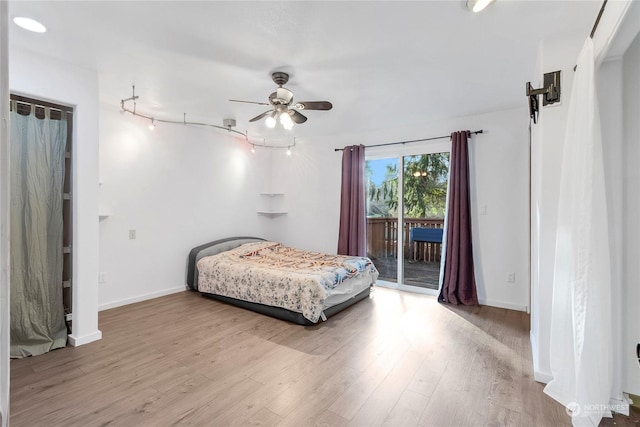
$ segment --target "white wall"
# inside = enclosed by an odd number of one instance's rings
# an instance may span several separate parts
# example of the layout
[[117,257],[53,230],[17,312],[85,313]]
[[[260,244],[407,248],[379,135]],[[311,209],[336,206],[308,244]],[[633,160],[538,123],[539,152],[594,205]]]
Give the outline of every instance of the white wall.
[[635,39],[623,57],[623,88],[624,153],[625,161],[623,165],[624,181],[623,193],[625,200],[623,219],[624,228],[623,265],[623,280],[624,286],[622,295],[624,319],[622,346],[622,366],[623,390],[640,396],[640,368],[637,361],[636,352],[636,344],[640,342],[640,279],[640,218],[638,212],[640,212],[640,170],[639,166],[640,162],[640,32]]
[[[556,235],[558,189],[566,123],[575,61],[585,39],[584,34],[575,34],[541,42],[536,73],[540,80],[545,72],[561,70],[561,80],[562,90],[561,103],[541,108],[537,126],[532,124],[532,192],[531,201],[532,247],[531,259],[532,269],[531,298],[532,302],[531,333],[535,379],[547,383],[551,378],[549,360],[549,346],[551,322],[551,304]],[[541,81],[532,81],[535,87],[541,87]]]
[[[4,427],[8,426],[9,404],[9,377],[10,341],[10,329],[9,312],[10,308],[9,289],[9,208],[10,204],[9,183],[9,161],[8,126],[9,114],[7,102],[1,102],[0,107],[0,426]],[[8,59],[8,29],[9,25],[8,12],[8,2],[0,2],[0,99],[7,100],[9,96]]]
[[[624,215],[624,166],[623,111],[622,57],[604,62],[599,68],[596,75],[602,134],[604,146],[603,155],[609,231],[611,280],[611,301],[612,307],[621,307],[623,303],[623,289],[624,243],[626,231],[623,221]],[[614,354],[622,354],[622,316],[613,315],[611,331]],[[614,390],[621,390],[622,367],[619,363],[614,365]]]
[[[627,1],[609,3],[594,39],[595,53],[600,60],[607,58],[597,69],[599,105],[602,125],[611,253],[612,299],[614,317],[612,335],[614,346],[614,388],[621,385],[623,391],[637,393],[640,388],[640,375],[635,358],[635,344],[640,338],[637,326],[640,322],[635,305],[640,298],[638,287],[638,264],[640,229],[637,213],[640,208],[640,198],[637,194],[640,177],[637,166],[640,155],[638,118],[640,114],[638,105],[640,68],[637,44],[622,56],[640,26],[638,5]],[[532,128],[532,265],[532,300],[531,339],[536,381],[548,382],[551,378],[549,360],[549,346],[551,322],[551,306],[555,247],[558,194],[557,189],[574,65],[589,29],[583,34],[568,35],[541,42],[536,73],[541,79],[542,73],[562,69],[562,103],[558,106],[542,108],[539,123]]]
[[[274,238],[293,246],[332,253],[336,253],[339,215],[341,160],[342,153],[333,149],[355,144],[374,144],[444,135],[449,135],[452,131],[484,129],[485,133],[472,137],[470,146],[471,160],[474,254],[479,301],[484,304],[510,308],[526,311],[529,304],[528,239],[528,114],[525,108],[515,109],[416,125],[410,128],[376,130],[360,135],[341,135],[299,141],[291,158],[273,153],[273,187],[286,193],[288,215],[274,220]],[[505,283],[506,272],[516,272],[516,283]],[[487,204],[487,215],[479,216],[479,206]],[[426,142],[412,145],[418,150],[420,146]]]
[[[262,151],[252,154],[248,145],[242,139],[222,130],[158,123],[154,132],[148,129],[149,121],[119,112],[119,105],[100,105],[100,211],[113,214],[100,221],[100,272],[104,274],[105,282],[99,285],[100,310],[184,290],[187,254],[191,248],[206,242],[235,235],[265,236],[268,223],[261,220],[256,213],[259,207],[259,195],[268,175],[269,153]],[[129,230],[136,230],[136,240],[129,239]],[[144,113],[144,101],[138,101],[138,110]],[[129,96],[125,89],[123,97]]]
[[97,275],[98,269],[98,194],[96,190],[98,178],[98,77],[96,72],[78,67],[58,60],[18,49],[12,48],[10,55],[10,88],[13,92],[74,107],[73,165],[72,190],[73,214],[73,277],[73,329],[69,339],[71,345],[79,345],[100,339],[101,333],[98,329],[98,318],[97,314],[98,300]]

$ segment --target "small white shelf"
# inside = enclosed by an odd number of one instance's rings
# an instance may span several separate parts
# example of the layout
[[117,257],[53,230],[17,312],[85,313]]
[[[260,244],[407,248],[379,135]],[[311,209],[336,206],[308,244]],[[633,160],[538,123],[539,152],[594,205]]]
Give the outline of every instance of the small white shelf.
[[262,209],[257,211],[258,214],[266,217],[273,218],[288,214],[284,209],[284,193],[280,192],[261,192],[260,195],[262,197],[268,198],[269,200],[264,199],[262,205]]
[[99,213],[99,220],[102,220],[107,218],[113,215],[111,214],[113,213],[103,212],[101,213]]
[[259,211],[257,212],[259,215],[266,216],[272,218],[279,216],[286,215],[287,213],[288,212],[280,211]]

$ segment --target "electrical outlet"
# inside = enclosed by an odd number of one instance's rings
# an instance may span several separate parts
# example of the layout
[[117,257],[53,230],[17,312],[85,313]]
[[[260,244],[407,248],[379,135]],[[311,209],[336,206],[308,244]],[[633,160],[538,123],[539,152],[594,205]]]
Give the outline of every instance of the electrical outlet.
[[480,215],[486,215],[487,213],[487,206],[486,204],[482,204],[480,207],[479,212]]
[[515,272],[508,272],[506,275],[506,282],[511,283],[515,283]]
[[136,239],[136,230],[134,229],[130,230],[129,231],[129,239]]
[[98,280],[100,284],[102,284],[106,283],[106,274],[105,272],[101,272],[100,271]]

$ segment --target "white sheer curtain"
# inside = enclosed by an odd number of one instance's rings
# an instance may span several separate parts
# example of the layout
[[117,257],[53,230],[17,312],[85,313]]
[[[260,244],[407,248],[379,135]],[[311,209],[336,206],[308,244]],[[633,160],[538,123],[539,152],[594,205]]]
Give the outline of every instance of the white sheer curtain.
[[571,95],[562,162],[553,290],[550,357],[553,379],[543,391],[573,411],[572,420],[574,426],[597,426],[603,416],[611,416],[609,408],[613,374],[613,358],[611,336],[611,289],[609,244],[602,141],[596,97],[594,56],[592,39],[588,37],[578,59]]
[[11,357],[22,357],[41,354],[66,345],[67,335],[62,296],[63,251],[63,201],[64,161],[67,133],[67,120],[50,120],[49,111],[46,107],[44,119],[37,119],[32,105],[31,115],[17,114],[15,106],[11,112],[10,151],[11,171],[10,234],[10,319]]

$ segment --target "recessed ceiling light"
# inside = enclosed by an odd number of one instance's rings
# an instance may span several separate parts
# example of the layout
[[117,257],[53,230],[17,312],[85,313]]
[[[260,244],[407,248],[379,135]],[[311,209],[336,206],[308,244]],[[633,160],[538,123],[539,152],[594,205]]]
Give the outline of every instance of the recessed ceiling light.
[[13,20],[14,23],[20,27],[29,31],[40,33],[46,32],[46,27],[39,22],[33,19],[25,17],[15,17]]
[[494,0],[467,0],[466,4],[468,9],[475,13],[479,12],[483,10],[492,3],[493,3]]

